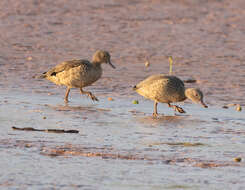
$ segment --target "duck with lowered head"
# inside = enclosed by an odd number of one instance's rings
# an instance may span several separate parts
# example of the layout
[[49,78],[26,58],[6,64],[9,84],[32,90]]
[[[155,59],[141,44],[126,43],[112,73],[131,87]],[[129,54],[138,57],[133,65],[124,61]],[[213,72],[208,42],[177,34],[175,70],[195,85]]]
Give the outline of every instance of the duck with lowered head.
[[180,112],[181,113],[185,113],[185,111],[180,107],[175,105],[171,105],[171,103],[184,101],[188,98],[189,99],[196,103],[200,103],[203,107],[207,108],[208,106],[204,103],[203,98],[203,94],[200,89],[192,88],[185,88],[184,84],[182,80],[175,76],[172,76],[160,74],[156,74],[149,77],[137,84],[133,89],[134,90],[139,94],[143,96],[148,99],[150,99],[154,101],[154,109],[153,116],[157,116],[158,115],[157,108],[158,102],[163,103],[167,103],[169,107],[171,107],[176,111]]

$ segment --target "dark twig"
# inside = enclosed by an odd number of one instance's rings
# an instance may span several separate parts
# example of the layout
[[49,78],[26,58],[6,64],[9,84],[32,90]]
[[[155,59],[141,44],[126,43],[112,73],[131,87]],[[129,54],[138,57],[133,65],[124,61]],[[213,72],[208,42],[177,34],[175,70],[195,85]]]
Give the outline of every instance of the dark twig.
[[71,130],[55,129],[37,129],[30,127],[26,127],[22,128],[14,127],[13,125],[12,129],[15,130],[30,131],[46,132],[57,133],[79,133],[79,131],[77,130]]

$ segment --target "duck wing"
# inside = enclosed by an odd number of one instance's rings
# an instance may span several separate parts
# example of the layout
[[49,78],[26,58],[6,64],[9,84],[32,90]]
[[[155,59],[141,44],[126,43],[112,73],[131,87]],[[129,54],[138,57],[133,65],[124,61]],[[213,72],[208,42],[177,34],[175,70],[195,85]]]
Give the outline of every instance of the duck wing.
[[91,63],[87,60],[71,60],[69,61],[65,61],[55,66],[55,67],[48,71],[43,73],[46,77],[49,76],[56,76],[56,74],[61,72],[70,70],[72,68],[80,66],[85,66],[85,67],[90,65]]
[[139,83],[135,86],[134,86],[133,90],[135,90],[139,89],[143,87],[153,85],[151,84],[159,80],[160,80],[164,83],[168,83],[170,81],[177,84],[172,85],[174,86],[178,86],[180,85],[184,87],[184,85],[183,81],[178,78],[174,76],[172,76],[161,74],[155,74],[157,75],[152,75],[148,77],[144,80]]

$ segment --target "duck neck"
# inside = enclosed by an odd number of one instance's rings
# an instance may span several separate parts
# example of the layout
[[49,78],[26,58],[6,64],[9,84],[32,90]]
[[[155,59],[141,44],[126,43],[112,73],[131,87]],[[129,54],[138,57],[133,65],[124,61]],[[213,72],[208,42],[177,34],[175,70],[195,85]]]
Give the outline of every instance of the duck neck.
[[184,92],[184,100],[188,99],[188,93],[189,89],[187,87]]
[[92,61],[92,65],[96,67],[101,67],[101,62],[96,61]]
[[91,61],[94,66],[100,66],[102,62],[101,63],[101,59],[97,56],[94,55],[92,58],[92,61]]

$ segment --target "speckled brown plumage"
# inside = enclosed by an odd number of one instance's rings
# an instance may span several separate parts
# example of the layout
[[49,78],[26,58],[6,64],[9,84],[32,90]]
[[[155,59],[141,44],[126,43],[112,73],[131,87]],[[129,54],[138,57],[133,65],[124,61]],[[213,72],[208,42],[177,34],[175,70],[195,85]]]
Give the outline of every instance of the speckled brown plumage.
[[99,50],[100,51],[96,51],[93,57],[91,62],[87,60],[77,60],[65,61],[59,64],[42,75],[41,78],[45,78],[49,80],[58,85],[63,85],[67,86],[67,89],[65,97],[65,102],[68,102],[68,98],[69,94],[71,88],[80,88],[80,92],[83,94],[86,94],[93,100],[99,101],[98,100],[91,92],[84,91],[82,88],[90,85],[96,81],[100,78],[102,74],[102,70],[101,65],[102,63],[106,63],[110,64],[113,68],[115,68],[111,63],[110,59],[110,55],[108,52]]
[[154,107],[154,111],[153,115],[155,116],[158,114],[157,111],[157,106],[158,102],[162,103],[166,103],[175,110],[181,113],[182,113],[186,112],[180,107],[175,105],[171,105],[170,103],[183,101],[188,98],[195,102],[201,103],[204,107],[208,107],[204,104],[203,100],[203,96],[202,92],[198,89],[192,88],[185,89],[184,82],[175,76],[171,76],[160,74],[156,74],[158,75],[153,75],[149,77],[142,81],[134,87],[134,90],[141,95],[148,99],[155,101]]

